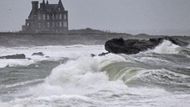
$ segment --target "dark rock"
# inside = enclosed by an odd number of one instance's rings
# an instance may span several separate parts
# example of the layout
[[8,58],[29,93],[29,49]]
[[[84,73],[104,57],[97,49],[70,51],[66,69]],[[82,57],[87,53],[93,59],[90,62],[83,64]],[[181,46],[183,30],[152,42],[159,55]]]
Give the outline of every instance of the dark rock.
[[1,56],[0,59],[25,59],[26,58],[24,54],[17,54],[13,55]]
[[91,57],[95,57],[96,55],[95,54],[91,54]]
[[117,39],[108,40],[105,44],[105,49],[109,52],[119,54],[119,53],[130,54],[136,54],[142,51],[146,51],[147,49],[151,49],[156,47],[158,45],[164,41],[162,40],[168,40],[175,44],[181,46],[185,46],[189,44],[187,43],[186,43],[175,38],[169,37],[165,37],[161,38],[151,38],[148,40],[131,39],[125,40],[121,38]]
[[97,55],[100,56],[104,56],[110,53],[108,52],[104,52]]
[[45,55],[41,52],[36,52],[38,53],[33,53],[32,56],[38,55],[39,56],[43,56]]
[[114,39],[110,40],[105,43],[105,49],[109,52],[114,53],[118,53],[133,54],[139,53],[140,51],[144,51],[150,48],[154,48],[156,46],[160,43],[162,39],[156,39],[146,40],[142,40],[134,39],[124,40],[121,38],[117,39]]

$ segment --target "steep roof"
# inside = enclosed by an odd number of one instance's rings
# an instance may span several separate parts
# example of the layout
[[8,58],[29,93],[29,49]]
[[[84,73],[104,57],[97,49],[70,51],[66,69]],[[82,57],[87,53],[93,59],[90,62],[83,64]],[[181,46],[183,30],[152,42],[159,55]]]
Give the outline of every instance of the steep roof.
[[64,11],[64,8],[62,3],[61,0],[59,0],[58,4],[50,4],[49,5],[48,0],[46,4],[43,2],[41,3],[44,3],[44,8],[42,7],[40,7],[40,10],[44,10],[48,12],[55,12],[59,10],[62,11]]

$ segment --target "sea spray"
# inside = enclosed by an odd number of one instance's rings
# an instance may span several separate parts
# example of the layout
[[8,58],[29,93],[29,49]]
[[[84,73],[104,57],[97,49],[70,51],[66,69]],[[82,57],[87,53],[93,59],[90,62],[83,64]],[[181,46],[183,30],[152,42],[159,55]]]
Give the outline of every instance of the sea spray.
[[176,45],[171,42],[167,40],[164,40],[163,42],[152,50],[150,51],[153,52],[163,54],[177,54],[179,52],[180,48],[180,46]]
[[[114,91],[114,93],[120,93],[120,91],[126,91],[127,87],[123,82],[119,80],[113,81],[109,81],[109,79],[105,72],[101,71],[101,64],[105,64],[105,60],[100,59],[98,58],[86,57],[82,57],[76,60],[72,60],[53,69],[51,74],[46,79],[44,83],[31,90],[34,96],[35,95],[58,95],[62,94],[64,95],[66,94],[71,95],[75,94],[80,95],[84,95],[98,92],[102,90],[107,90]],[[38,90],[39,91],[34,91],[34,90]],[[105,57],[100,57],[103,58]]]

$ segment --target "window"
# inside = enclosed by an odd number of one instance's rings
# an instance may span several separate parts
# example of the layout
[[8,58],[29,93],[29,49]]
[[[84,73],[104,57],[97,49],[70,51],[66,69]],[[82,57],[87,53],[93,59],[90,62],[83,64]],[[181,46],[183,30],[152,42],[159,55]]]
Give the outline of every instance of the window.
[[50,18],[48,14],[47,16],[47,20],[51,19]]
[[59,19],[56,17],[58,17],[56,13],[55,18],[55,19]]
[[43,15],[43,20],[47,19],[46,18],[46,15],[44,13]]
[[52,27],[55,27],[55,23],[53,21],[52,23]]
[[67,22],[63,22],[63,26],[66,27],[67,27]]
[[55,28],[57,26],[57,22],[55,22]]
[[65,21],[67,19],[67,15],[65,13],[64,17]]
[[41,28],[41,23],[38,23],[38,27]]
[[41,20],[41,15],[38,15],[38,19]]
[[62,19],[62,14],[60,14],[59,17],[59,19]]
[[55,16],[53,14],[52,17],[53,21],[55,18]]
[[47,27],[50,28],[50,22],[47,22]]
[[62,22],[59,22],[59,26],[62,27]]

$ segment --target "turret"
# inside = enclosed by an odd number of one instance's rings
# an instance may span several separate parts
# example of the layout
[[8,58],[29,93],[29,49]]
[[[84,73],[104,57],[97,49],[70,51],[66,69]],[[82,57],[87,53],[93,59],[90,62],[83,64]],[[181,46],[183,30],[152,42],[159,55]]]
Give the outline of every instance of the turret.
[[58,4],[60,8],[61,7],[63,10],[64,8],[61,0],[59,0]]
[[45,0],[42,1],[44,2],[40,3],[40,8],[43,8],[44,10],[45,6]]
[[62,1],[60,0],[59,1],[58,3],[60,4],[61,3],[62,5]]
[[33,11],[37,11],[38,7],[38,3],[40,2],[36,1],[32,1],[32,9]]
[[58,5],[63,6],[62,2],[63,1],[59,0]]

